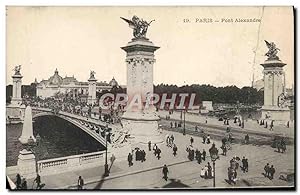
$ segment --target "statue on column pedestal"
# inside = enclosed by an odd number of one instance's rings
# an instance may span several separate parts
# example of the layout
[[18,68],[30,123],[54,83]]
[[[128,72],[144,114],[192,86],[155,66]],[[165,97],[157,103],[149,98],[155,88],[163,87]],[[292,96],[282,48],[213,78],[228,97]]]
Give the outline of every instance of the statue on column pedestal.
[[20,75],[21,65],[17,65],[19,66],[15,66],[15,68],[13,70],[15,71],[15,75]]
[[122,17],[121,18],[129,24],[129,27],[133,29],[133,36],[136,38],[146,38],[146,34],[148,29],[148,26],[154,21],[156,20],[151,20],[149,23],[146,21],[137,17],[138,16],[133,16],[131,21]]
[[275,46],[277,45],[273,42],[269,43],[269,42],[265,40],[265,42],[269,50],[265,55],[268,57],[268,60],[279,60],[279,57],[277,55],[278,51],[280,51],[280,49]]

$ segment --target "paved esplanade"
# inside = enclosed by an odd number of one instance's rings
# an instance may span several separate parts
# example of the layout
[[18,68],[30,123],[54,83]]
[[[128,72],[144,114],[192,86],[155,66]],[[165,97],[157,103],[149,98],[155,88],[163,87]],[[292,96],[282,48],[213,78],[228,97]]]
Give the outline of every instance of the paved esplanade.
[[[264,126],[265,125],[261,126],[257,123],[257,121],[251,119],[245,120],[244,127],[245,133],[250,132],[260,132],[270,134],[278,134],[289,137],[293,138],[294,136],[294,123],[290,121],[290,126],[288,129],[285,125],[281,124],[273,126],[273,131],[270,131],[270,124],[268,124],[268,128],[264,128]],[[202,115],[196,114],[186,113],[185,119],[186,121],[195,123],[204,124],[205,124],[206,119],[208,125],[217,126],[225,126],[223,122],[224,121],[218,121],[218,118],[212,117],[206,117]],[[171,121],[169,121],[169,123],[173,120],[171,119],[180,120],[181,120],[180,115],[181,117],[181,112],[173,112],[170,116]],[[166,111],[160,111],[159,114],[162,119],[163,119],[170,114]],[[238,126],[238,123],[234,124],[232,119],[229,122],[231,127],[242,129],[242,128]]]
[[[87,189],[106,189],[111,188],[115,189],[126,188],[136,189],[147,188],[161,188],[168,184],[180,187],[188,186],[194,188],[206,188],[212,186],[212,179],[204,179],[200,178],[200,170],[209,162],[212,164],[209,157],[199,165],[196,161],[188,161],[187,156],[186,147],[189,143],[190,135],[185,136],[175,132],[163,131],[164,136],[173,134],[175,138],[175,143],[178,147],[178,154],[175,158],[172,153],[172,149],[164,145],[161,148],[162,152],[160,161],[154,156],[153,151],[149,152],[147,148],[144,148],[146,152],[146,162],[133,161],[134,165],[129,168],[127,161],[120,161],[116,160],[111,167],[111,175],[104,180],[100,181],[104,172],[104,166],[84,170],[49,176],[42,177],[42,182],[46,184],[45,189],[62,188],[76,188],[78,176],[81,175],[85,181],[86,185],[84,187]],[[234,144],[232,150],[228,151],[227,156],[220,155],[220,160],[216,160],[216,187],[232,187],[224,181],[227,177],[227,169],[229,165],[229,161],[235,155],[240,157],[245,156],[249,162],[249,173],[242,173],[239,167],[238,172],[238,181],[236,186],[243,186],[252,185],[260,186],[264,185],[277,186],[287,186],[288,182],[278,179],[281,171],[286,171],[293,168],[294,164],[293,150],[293,146],[287,146],[287,153],[278,153],[274,151],[275,149],[268,146],[259,146]],[[221,142],[213,140],[211,144],[202,144],[202,137],[194,137],[194,147],[200,150],[205,149],[206,153],[214,141],[221,154],[220,146]],[[269,163],[274,165],[276,172],[273,180],[266,179],[262,174],[265,163]],[[162,167],[165,163],[169,166],[169,180],[165,181],[162,177]],[[33,181],[29,179],[28,186],[31,186]]]

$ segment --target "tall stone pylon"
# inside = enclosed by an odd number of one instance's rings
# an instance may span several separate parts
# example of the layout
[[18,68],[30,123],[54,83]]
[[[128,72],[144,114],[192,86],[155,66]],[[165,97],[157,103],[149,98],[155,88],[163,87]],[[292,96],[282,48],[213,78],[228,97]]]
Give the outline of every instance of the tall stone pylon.
[[36,142],[36,140],[33,134],[32,116],[32,110],[30,106],[27,106],[25,110],[25,115],[23,125],[22,133],[19,139],[19,140],[22,144],[26,144],[30,142],[30,140]]
[[267,46],[269,50],[266,54],[268,57],[266,61],[260,65],[265,69],[263,69],[264,79],[264,104],[262,108],[262,119],[273,120],[277,123],[282,123],[281,122],[285,123],[290,120],[290,110],[285,102],[286,97],[285,96],[285,73],[283,68],[286,64],[281,61],[277,55],[279,50],[273,42],[269,43],[270,42],[265,41]]
[[21,92],[22,82],[22,77],[23,77],[20,72],[21,66],[21,65],[17,66],[16,66],[14,70],[15,70],[15,72],[13,76],[12,75],[13,83],[13,91],[12,95],[11,104],[20,106],[22,102]]
[[[146,144],[150,141],[157,144],[163,143],[163,139],[158,129],[158,122],[159,118],[151,102],[151,97],[148,95],[153,95],[153,67],[155,62],[154,53],[159,47],[154,45],[146,36],[147,29],[151,22],[144,22],[142,26],[135,24],[135,21],[140,20],[137,16],[133,16],[132,21],[121,17],[124,20],[130,25],[133,25],[133,32],[134,38],[125,46],[120,48],[126,52],[127,78],[127,93],[128,101],[126,111],[122,117],[122,123],[125,129],[127,129],[132,139],[133,145],[141,145]],[[129,105],[135,102],[140,102],[140,106],[131,106]],[[146,107],[147,103],[150,103],[149,107]]]
[[95,73],[96,72],[92,71],[90,73],[90,78],[88,80],[88,104],[93,104],[95,103],[97,99],[96,98],[96,91],[97,79],[95,77]]

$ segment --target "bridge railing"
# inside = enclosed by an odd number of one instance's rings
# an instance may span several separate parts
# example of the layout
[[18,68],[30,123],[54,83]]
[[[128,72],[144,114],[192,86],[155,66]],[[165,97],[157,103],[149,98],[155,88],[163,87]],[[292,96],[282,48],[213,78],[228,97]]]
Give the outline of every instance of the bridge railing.
[[82,169],[94,167],[104,165],[104,156],[105,151],[101,151],[97,152],[94,152],[85,154],[62,157],[44,160],[37,161],[37,165],[38,173],[42,176],[56,174],[72,171]]

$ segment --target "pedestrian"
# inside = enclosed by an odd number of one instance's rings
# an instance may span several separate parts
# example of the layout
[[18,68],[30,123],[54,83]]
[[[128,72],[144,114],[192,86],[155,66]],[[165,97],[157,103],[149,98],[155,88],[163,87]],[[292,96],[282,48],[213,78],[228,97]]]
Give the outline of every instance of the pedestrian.
[[27,189],[27,182],[25,178],[22,179],[21,189]]
[[229,166],[227,170],[228,180],[231,185],[232,181],[232,173],[231,175],[232,171],[230,167]]
[[198,126],[196,124],[195,128],[195,132],[198,132]]
[[175,139],[173,134],[172,133],[171,138],[172,146],[174,143],[174,139]]
[[166,164],[163,166],[162,173],[163,173],[163,177],[167,182],[168,177],[168,173],[169,171]]
[[264,168],[266,178],[267,177],[269,177],[270,168],[269,163],[267,163]]
[[140,154],[140,150],[138,148],[135,153],[135,160],[137,161],[141,160]]
[[114,162],[116,158],[114,154],[113,153],[110,159],[112,165],[113,163]]
[[151,141],[149,141],[148,144],[148,150],[151,151]]
[[208,177],[208,169],[207,165],[205,165],[204,170],[204,178],[207,179]]
[[199,151],[200,150],[196,149],[195,154],[195,158],[197,161],[198,163],[199,155]]
[[249,144],[249,136],[250,135],[246,134],[245,139],[245,144]]
[[204,133],[203,135],[202,139],[203,137],[203,142],[201,143],[205,144],[206,140],[206,135]]
[[272,181],[273,177],[274,179],[275,169],[273,165],[271,165],[270,169],[269,173],[270,171],[270,178]]
[[128,163],[129,167],[133,165],[132,161],[133,159],[131,152],[130,154],[129,152],[128,157]]
[[203,148],[202,157],[203,155],[203,161],[205,161],[206,156],[206,152]]
[[173,128],[173,124],[174,123],[170,122],[170,127]]
[[210,135],[208,135],[207,138],[207,144],[210,144]]
[[242,162],[242,170],[245,174],[246,168],[246,160],[244,156],[243,155]]
[[39,174],[36,175],[38,176],[34,179],[34,183],[35,181],[37,185],[36,189],[40,189],[41,187],[40,183],[41,185],[41,179]]
[[248,172],[248,159],[246,157],[245,162],[245,171]]
[[160,153],[161,155],[161,151],[158,147],[157,152],[157,159],[159,160],[161,158]]
[[268,128],[268,125],[266,120],[265,124],[265,128]]
[[21,182],[22,182],[20,174],[17,174],[16,177],[16,188],[19,189],[21,188]]
[[205,177],[205,171],[203,167],[200,172],[200,177],[203,178]]
[[157,154],[157,150],[158,148],[156,144],[154,144],[153,148],[155,156]]
[[202,161],[202,154],[199,150],[198,164],[200,164]]
[[221,148],[223,153],[222,153],[225,157],[227,153],[227,149],[226,145],[222,145],[222,147]]
[[280,142],[281,150],[282,148],[282,152],[283,154],[286,150],[286,144],[284,140],[284,138],[282,138]]
[[77,184],[78,189],[81,189],[79,190],[83,189],[84,183],[84,181],[81,176],[79,176]]
[[170,137],[168,135],[166,138],[166,143],[169,148],[170,144],[169,146],[170,143]]
[[209,162],[208,163],[207,167],[208,169],[208,178],[212,178],[212,168]]
[[175,122],[174,127],[177,128],[177,122]]
[[142,162],[146,161],[146,154],[145,150],[142,150]]
[[190,140],[191,146],[192,146],[194,141],[193,137],[191,137]]
[[290,124],[288,120],[287,124],[287,128],[289,128]]
[[174,143],[173,151],[173,155],[176,156],[177,155],[177,151],[178,149],[176,145]]
[[273,128],[274,124],[273,126],[274,120],[272,120],[270,126],[270,131],[273,131]]

